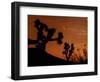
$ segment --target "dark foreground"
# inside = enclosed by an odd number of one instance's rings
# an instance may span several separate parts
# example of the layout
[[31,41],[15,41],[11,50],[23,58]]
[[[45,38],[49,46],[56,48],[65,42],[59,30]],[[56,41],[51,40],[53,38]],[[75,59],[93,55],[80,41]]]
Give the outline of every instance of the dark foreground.
[[[64,60],[51,55],[40,49],[36,48],[28,48],[28,64],[29,68],[31,66],[45,66],[58,65],[72,65],[76,63],[71,62],[67,62]],[[85,64],[88,62],[83,62],[85,63],[81,62],[76,64]]]

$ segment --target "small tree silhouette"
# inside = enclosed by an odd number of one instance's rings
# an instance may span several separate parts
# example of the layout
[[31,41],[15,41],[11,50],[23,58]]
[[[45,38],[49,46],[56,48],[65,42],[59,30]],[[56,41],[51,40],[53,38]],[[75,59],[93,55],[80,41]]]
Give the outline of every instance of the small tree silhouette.
[[84,44],[83,53],[85,56],[86,58],[87,56],[87,51],[86,44]]
[[74,44],[72,42],[69,52],[69,58],[68,58],[69,60],[71,56],[74,51]]
[[63,55],[64,53],[66,57],[66,61],[68,57],[68,54],[70,46],[66,41],[64,44],[64,48]]
[[[57,44],[62,44],[63,35],[60,31],[58,34],[58,37],[56,38],[51,38],[53,37],[55,32],[56,32],[56,29],[54,28],[47,28],[49,27],[45,24],[39,21],[41,20],[37,19],[34,21],[35,25],[35,26],[37,30],[37,40],[30,40],[30,38],[28,44],[33,44],[37,47],[35,48],[39,48],[45,50],[46,46],[46,45],[48,42],[49,41],[56,41],[59,43]],[[44,32],[47,32],[47,35],[44,34]]]
[[74,44],[72,42],[71,47],[66,41],[64,44],[64,49],[63,53],[66,57],[66,59],[68,62],[74,50]]
[[86,44],[84,44],[83,52],[85,60],[84,59],[84,63],[85,61],[86,63],[88,58],[87,53],[88,55],[87,51]]

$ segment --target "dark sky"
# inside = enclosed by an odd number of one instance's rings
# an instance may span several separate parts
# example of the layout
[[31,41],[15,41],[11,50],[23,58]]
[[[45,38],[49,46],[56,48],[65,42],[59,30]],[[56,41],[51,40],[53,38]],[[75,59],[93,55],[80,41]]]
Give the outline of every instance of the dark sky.
[[[74,43],[76,51],[78,49],[82,50],[80,49],[83,49],[85,43],[86,47],[87,45],[87,22],[88,22],[87,17],[67,17],[51,16],[41,16],[33,15],[29,15],[28,18],[28,38],[35,40],[37,36],[37,31],[35,27],[34,26],[34,22],[37,18],[38,19],[42,22],[48,25],[50,29],[51,27],[52,29],[52,27],[56,29],[56,34],[55,32],[54,37],[57,37],[58,33],[58,32],[62,32],[64,36],[63,40],[63,44],[65,42],[71,43],[69,44]],[[46,51],[51,54],[55,56],[60,58],[65,59],[65,57],[62,53],[64,45],[65,44],[58,45],[56,41],[51,41],[53,42],[48,42],[46,47]],[[31,45],[29,46],[33,47],[35,46]],[[82,52],[80,50],[80,52],[82,56]]]

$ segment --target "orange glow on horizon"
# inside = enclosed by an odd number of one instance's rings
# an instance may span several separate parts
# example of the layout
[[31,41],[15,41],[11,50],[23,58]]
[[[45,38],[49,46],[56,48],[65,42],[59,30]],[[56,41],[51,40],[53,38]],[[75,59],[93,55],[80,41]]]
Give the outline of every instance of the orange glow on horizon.
[[[53,28],[52,27],[56,29],[56,32],[53,37],[57,37],[58,33],[58,32],[62,32],[64,36],[63,41],[64,42],[60,45],[55,41],[49,41],[46,46],[46,52],[47,52],[52,55],[62,59],[66,60],[66,58],[64,54],[61,53],[64,51],[64,43],[67,42],[70,44],[73,43],[75,48],[74,52],[70,60],[75,60],[73,61],[78,62],[78,58],[82,57],[84,60],[87,59],[87,54],[86,57],[83,53],[83,49],[86,49],[87,51],[87,33],[88,35],[87,31],[88,33],[87,27],[88,29],[87,25],[87,21],[88,23],[87,17],[67,17],[51,16],[43,16],[33,15],[29,15],[28,18],[28,38],[34,40],[36,40],[37,36],[37,30],[34,25],[34,21],[37,19],[38,19],[42,22],[46,24],[49,28]],[[33,48],[35,46],[33,45],[29,45],[29,47]]]

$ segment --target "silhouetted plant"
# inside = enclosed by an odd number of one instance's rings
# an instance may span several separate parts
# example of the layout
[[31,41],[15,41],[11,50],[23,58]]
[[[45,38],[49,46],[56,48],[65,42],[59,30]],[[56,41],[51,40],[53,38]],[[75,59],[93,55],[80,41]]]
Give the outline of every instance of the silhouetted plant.
[[71,56],[74,51],[74,44],[72,43],[69,50],[69,58],[68,58],[69,60]]
[[86,44],[84,44],[83,53],[85,56],[86,57],[87,57],[87,53]]
[[70,46],[66,41],[64,44],[64,48],[63,55],[64,53],[66,57],[66,61],[68,57],[68,54]]
[[[37,40],[30,40],[30,38],[28,44],[35,44],[36,48],[39,48],[45,50],[46,46],[46,45],[48,42],[49,41],[56,41],[59,43],[57,44],[62,44],[63,34],[60,32],[58,33],[58,37],[56,38],[51,38],[53,37],[55,32],[56,32],[56,29],[54,28],[47,28],[49,27],[45,24],[39,21],[41,20],[38,19],[34,21],[36,29],[37,29]],[[42,32],[47,32],[47,35],[46,35]]]
[[66,41],[64,44],[64,49],[63,54],[65,54],[67,62],[68,62],[71,56],[74,51],[74,46],[73,42],[70,46]]

